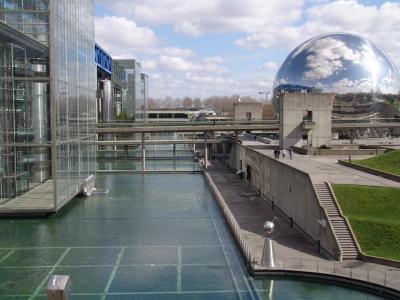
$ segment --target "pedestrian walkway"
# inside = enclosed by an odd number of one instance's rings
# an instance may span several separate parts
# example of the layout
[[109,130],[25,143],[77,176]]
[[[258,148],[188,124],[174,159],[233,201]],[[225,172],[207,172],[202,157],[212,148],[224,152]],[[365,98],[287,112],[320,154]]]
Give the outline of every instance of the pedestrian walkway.
[[54,207],[53,180],[50,179],[45,182],[35,187],[29,191],[0,205],[0,215],[5,214],[5,215],[12,214],[28,214],[39,215],[53,211]]
[[[356,260],[337,261],[321,256],[313,245],[298,232],[290,227],[290,223],[277,210],[273,210],[268,201],[259,196],[257,192],[248,185],[246,181],[242,180],[220,161],[211,161],[207,174],[213,183],[240,227],[240,233],[251,255],[257,261],[251,266],[256,273],[276,271],[296,271],[318,273],[325,275],[333,275],[341,277],[355,279],[388,287],[400,292],[400,269]],[[272,220],[275,215],[279,219],[277,230],[273,237],[275,255],[277,262],[277,268],[273,270],[260,266],[264,240],[262,226],[265,221]]]
[[[313,183],[319,183],[328,182],[336,184],[344,184],[367,185],[377,186],[400,187],[400,183],[371,174],[360,171],[338,164],[338,160],[347,160],[348,156],[339,155],[325,156],[304,156],[296,154],[293,154],[293,159],[286,158],[279,161],[309,174]],[[256,151],[272,158],[273,158],[273,150],[259,149],[254,149]],[[352,160],[359,160],[367,158],[372,156],[359,155],[361,156],[352,155]]]

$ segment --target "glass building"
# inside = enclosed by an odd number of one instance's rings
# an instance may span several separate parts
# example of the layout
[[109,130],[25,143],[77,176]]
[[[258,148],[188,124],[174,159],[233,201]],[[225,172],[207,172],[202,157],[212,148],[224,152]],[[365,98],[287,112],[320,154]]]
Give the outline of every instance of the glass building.
[[149,91],[148,82],[148,75],[143,73],[141,75],[141,94],[139,106],[140,115],[140,117],[138,112],[138,119],[145,120],[146,118],[146,108],[148,100],[148,89]]
[[136,112],[140,110],[138,106],[140,102],[141,94],[141,64],[133,59],[113,59],[114,65],[117,65],[124,70],[124,78],[123,82],[124,88],[122,91],[121,100],[122,112],[120,113],[128,118],[126,119],[136,120],[138,117]]
[[94,47],[94,0],[0,0],[0,187],[0,213],[7,212],[12,213],[17,209],[20,213],[41,211],[46,212],[56,211],[71,199],[79,192],[84,178],[95,173],[96,87],[96,71]]

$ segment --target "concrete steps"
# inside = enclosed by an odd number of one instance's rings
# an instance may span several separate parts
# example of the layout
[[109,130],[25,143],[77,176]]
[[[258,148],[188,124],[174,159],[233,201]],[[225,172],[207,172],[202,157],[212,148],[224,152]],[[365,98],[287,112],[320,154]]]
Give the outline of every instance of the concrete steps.
[[339,243],[339,245],[342,251],[342,260],[351,259],[357,259],[359,256],[359,252],[356,244],[353,238],[345,220],[341,215],[339,210],[328,186],[325,182],[321,184],[315,184],[314,188],[319,199],[319,200],[326,211],[328,215],[329,220],[331,223]]

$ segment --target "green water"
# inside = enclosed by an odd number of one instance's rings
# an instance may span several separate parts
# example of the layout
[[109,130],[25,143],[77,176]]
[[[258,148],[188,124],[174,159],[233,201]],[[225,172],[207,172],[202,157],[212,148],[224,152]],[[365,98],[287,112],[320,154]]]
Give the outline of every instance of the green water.
[[73,299],[336,299],[381,299],[362,292],[323,284],[281,279],[254,280],[248,277],[241,257],[223,218],[201,174],[116,174],[98,176],[97,185],[100,192],[89,198],[77,198],[60,213],[44,220],[0,220],[0,299],[45,299],[44,287],[50,274],[67,274],[71,276]]

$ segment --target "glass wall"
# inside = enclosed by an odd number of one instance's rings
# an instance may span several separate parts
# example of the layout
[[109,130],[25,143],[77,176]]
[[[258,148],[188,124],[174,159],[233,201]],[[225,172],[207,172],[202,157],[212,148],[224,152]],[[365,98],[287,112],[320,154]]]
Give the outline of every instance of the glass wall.
[[138,107],[138,111],[141,111],[141,114],[136,117],[139,119],[146,120],[146,107],[148,100],[148,75],[143,73],[141,75],[141,95]]
[[[15,44],[14,35],[0,36],[0,205],[44,182],[47,193],[53,192],[49,187],[53,186],[55,199],[58,207],[79,193],[84,177],[95,173],[96,150],[95,146],[96,114],[96,72],[94,46],[94,5],[92,0],[0,0],[0,21],[24,33],[27,37]],[[50,55],[43,45],[50,44]],[[32,42],[31,37],[42,44]]]
[[36,40],[45,45],[48,45],[49,37],[49,13],[48,15],[49,0],[0,0],[0,20],[6,23],[12,27],[24,33],[28,36]]
[[58,206],[67,201],[77,194],[85,177],[95,173],[95,165],[96,153],[95,149],[96,113],[96,77],[94,27],[94,7],[93,0],[58,0],[50,2],[50,24],[52,29],[50,33],[52,101],[55,115],[55,126],[52,126],[53,144],[53,156],[56,162],[54,169],[55,173],[57,202]]
[[[50,175],[50,161],[48,91],[47,54],[32,57],[24,47],[5,42],[0,45],[0,176],[0,204],[11,198],[21,195],[37,185],[46,181]],[[6,39],[1,36],[2,41]]]
[[125,78],[125,69],[114,60],[113,61],[113,70],[112,79],[114,86],[114,115],[115,119],[120,120],[124,119],[125,116],[122,115],[122,101],[123,95],[126,95],[126,83],[124,82]]
[[122,91],[122,115],[125,115],[129,119],[134,120],[136,117],[137,105],[140,101],[141,93],[141,65],[136,61],[132,59],[125,59],[123,60],[114,60],[114,64],[118,65],[124,69],[124,87],[125,87]]

